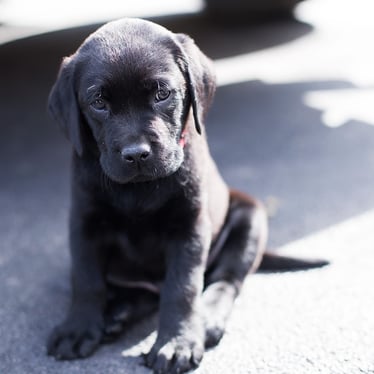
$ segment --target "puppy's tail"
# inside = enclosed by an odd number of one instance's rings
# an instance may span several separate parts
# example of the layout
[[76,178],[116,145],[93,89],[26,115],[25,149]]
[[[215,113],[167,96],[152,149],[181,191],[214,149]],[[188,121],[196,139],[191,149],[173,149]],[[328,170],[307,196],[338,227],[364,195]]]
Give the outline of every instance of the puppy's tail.
[[260,264],[258,270],[260,272],[285,272],[306,270],[311,269],[323,267],[329,264],[329,261],[322,259],[313,259],[301,258],[285,256],[272,252],[266,251],[263,256]]

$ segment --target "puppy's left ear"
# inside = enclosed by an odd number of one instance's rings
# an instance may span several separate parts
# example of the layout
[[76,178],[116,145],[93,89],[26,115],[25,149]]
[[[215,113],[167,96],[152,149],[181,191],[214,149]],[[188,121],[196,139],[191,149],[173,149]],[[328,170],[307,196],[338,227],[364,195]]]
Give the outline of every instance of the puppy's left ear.
[[199,134],[201,134],[203,121],[213,100],[216,87],[216,78],[212,61],[206,56],[205,56],[190,37],[184,34],[176,34],[177,44],[180,50],[180,55],[177,62],[185,76],[187,87],[191,102],[196,129]]
[[73,145],[75,150],[80,157],[83,153],[82,130],[82,116],[78,106],[77,99],[74,88],[74,76],[75,64],[72,57],[65,57],[60,68],[57,79],[50,93],[48,101],[48,107],[49,111],[52,116],[60,126],[67,137]]

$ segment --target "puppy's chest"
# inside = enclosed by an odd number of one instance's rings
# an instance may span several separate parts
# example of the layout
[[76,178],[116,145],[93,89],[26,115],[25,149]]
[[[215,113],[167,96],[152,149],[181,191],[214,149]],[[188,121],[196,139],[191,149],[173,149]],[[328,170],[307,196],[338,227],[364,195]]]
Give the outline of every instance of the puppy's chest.
[[111,251],[110,262],[112,271],[120,272],[130,274],[134,279],[139,278],[147,278],[162,279],[164,274],[165,265],[165,261],[169,248],[174,248],[173,244],[179,231],[183,229],[185,217],[180,217],[173,204],[168,204],[154,211],[144,210],[144,207],[138,208],[134,206],[119,213],[114,214],[113,219],[109,221],[111,236],[111,241],[114,245]]
[[170,244],[168,231],[163,229],[158,225],[153,225],[140,221],[134,221],[130,223],[125,221],[121,229],[117,229],[114,234],[115,240],[115,244],[111,249],[108,264],[107,277],[110,282],[127,287],[137,287],[144,288],[144,284],[148,284],[159,285],[163,280],[165,275],[167,252]]
[[108,271],[109,278],[137,281],[144,281],[156,283],[163,280],[165,272],[167,255],[169,250],[178,250],[178,239],[194,220],[194,215],[190,199],[186,198],[182,190],[160,182],[156,184],[125,186],[120,189],[112,189],[105,199],[106,208],[102,211],[106,220],[106,228],[109,229],[111,247]]

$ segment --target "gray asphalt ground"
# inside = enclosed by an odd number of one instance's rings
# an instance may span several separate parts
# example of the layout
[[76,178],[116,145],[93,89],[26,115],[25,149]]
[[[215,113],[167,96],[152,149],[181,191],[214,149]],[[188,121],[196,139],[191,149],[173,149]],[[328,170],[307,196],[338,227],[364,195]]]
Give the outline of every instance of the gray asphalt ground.
[[[315,255],[331,259],[331,266],[313,271],[254,275],[247,280],[229,324],[227,333],[218,347],[207,352],[198,373],[220,374],[235,373],[282,373],[289,374],[318,373],[339,374],[374,373],[374,298],[373,294],[374,242],[374,97],[374,59],[371,51],[374,26],[364,0],[344,5],[335,0],[310,0],[303,5],[296,20],[289,19],[257,24],[224,24],[207,20],[200,14],[160,18],[156,20],[176,31],[190,33],[203,50],[216,61],[219,89],[207,123],[212,152],[227,182],[266,201],[272,216],[270,223],[270,246],[282,252],[306,256]],[[45,342],[50,329],[65,316],[70,293],[67,239],[67,221],[69,205],[69,145],[46,113],[46,98],[54,80],[61,57],[74,51],[83,39],[99,25],[91,25],[31,37],[0,45],[0,374],[83,373],[150,373],[141,364],[139,353],[148,351],[155,337],[157,315],[133,327],[117,342],[104,346],[92,357],[81,361],[57,362],[46,355]],[[0,33],[8,30],[0,25]]]

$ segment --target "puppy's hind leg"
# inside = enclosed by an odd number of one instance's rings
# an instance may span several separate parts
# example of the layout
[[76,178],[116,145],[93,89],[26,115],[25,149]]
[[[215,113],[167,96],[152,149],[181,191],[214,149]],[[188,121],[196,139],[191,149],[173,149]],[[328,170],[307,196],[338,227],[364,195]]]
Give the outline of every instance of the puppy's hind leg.
[[258,202],[239,192],[230,191],[230,205],[228,215],[220,236],[223,240],[218,239],[216,244],[222,248],[212,248],[212,252],[219,253],[208,268],[205,277],[205,288],[202,296],[206,315],[205,322],[206,333],[205,346],[209,348],[217,344],[224,334],[226,322],[231,312],[234,302],[240,291],[243,282],[247,274],[256,270],[259,264],[266,245],[267,235],[267,220],[265,211]]

